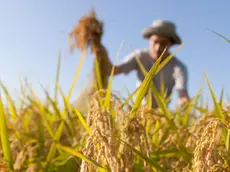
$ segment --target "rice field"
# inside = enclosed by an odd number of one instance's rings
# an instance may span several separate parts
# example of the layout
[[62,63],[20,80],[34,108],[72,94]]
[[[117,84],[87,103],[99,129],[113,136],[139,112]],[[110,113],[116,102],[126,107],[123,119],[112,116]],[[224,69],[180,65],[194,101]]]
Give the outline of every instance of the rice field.
[[[21,93],[22,106],[18,108],[14,103],[15,99],[10,94],[2,82],[1,85],[2,90],[7,99],[6,105],[0,96],[0,171],[5,172],[9,171],[46,172],[77,172],[100,171],[123,172],[143,171],[152,172],[158,171],[183,172],[217,172],[230,171],[230,108],[223,103],[224,90],[220,98],[216,98],[207,74],[205,74],[207,83],[215,107],[211,110],[207,108],[202,98],[202,89],[184,106],[173,111],[167,108],[167,100],[162,93],[157,91],[151,80],[172,57],[172,54],[162,63],[158,60],[148,73],[143,70],[146,75],[144,82],[137,90],[124,99],[113,93],[111,89],[114,67],[108,79],[104,74],[103,67],[107,54],[106,49],[100,42],[103,32],[103,23],[97,20],[95,12],[91,12],[80,20],[78,24],[69,35],[72,41],[71,48],[79,48],[82,52],[82,56],[74,78],[68,94],[65,95],[59,85],[60,63],[58,63],[56,81],[55,96],[51,95],[44,89],[47,99],[46,103],[42,101],[30,85],[26,83],[21,83],[24,89]],[[73,104],[69,101],[78,78],[85,56],[88,47],[90,47],[93,54],[95,55],[92,82],[80,96],[78,101]],[[152,109],[150,100],[145,106],[141,103],[146,92],[153,92],[159,105],[159,109]],[[57,100],[57,94],[61,95],[64,107],[59,107]],[[88,105],[83,107],[80,103],[83,97]]]

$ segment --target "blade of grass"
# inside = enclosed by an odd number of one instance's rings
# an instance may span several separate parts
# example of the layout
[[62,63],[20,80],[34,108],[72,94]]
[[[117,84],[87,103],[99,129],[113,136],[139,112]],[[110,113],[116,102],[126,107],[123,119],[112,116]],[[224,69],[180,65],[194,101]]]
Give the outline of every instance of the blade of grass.
[[147,106],[150,110],[152,107],[152,93],[150,88],[148,91],[147,104]]
[[[67,125],[67,128],[69,128],[72,136],[75,137],[76,135],[76,133],[70,116],[70,110],[72,113],[72,109],[71,106],[68,101],[63,92],[61,88],[59,86],[59,88],[61,95],[62,98],[64,102],[64,110],[61,115],[63,120],[70,125]],[[68,119],[69,122],[67,122],[67,117]]]
[[151,159],[145,155],[141,153],[141,152],[130,145],[124,141],[118,138],[120,142],[126,146],[130,149],[137,155],[141,158],[147,163],[150,165],[156,170],[160,172],[167,171],[165,170],[156,163]]
[[138,92],[138,94],[132,109],[130,117],[132,119],[135,115],[135,114],[141,103],[146,93],[150,86],[152,79],[154,76],[158,66],[162,58],[164,53],[166,52],[164,51],[159,58],[151,68],[149,72],[147,74],[145,78],[140,87],[141,87]]
[[229,156],[230,154],[230,129],[227,129],[227,133],[226,142],[225,140],[226,148]]
[[[36,123],[37,127],[38,134],[39,144],[40,142],[39,146],[40,146],[39,155],[40,157],[44,156],[40,153],[43,152],[40,150],[44,150],[44,140],[45,142],[44,133],[43,120],[41,116],[41,114],[37,120],[37,125]],[[46,112],[44,108],[44,115],[45,113],[47,114]],[[48,117],[46,114],[46,118],[48,118]],[[47,119],[46,119],[46,121],[50,121]],[[32,88],[31,90],[33,91]],[[48,126],[50,126],[49,124]],[[48,125],[48,122],[47,123]]]
[[168,158],[173,157],[182,157],[188,162],[190,162],[191,158],[192,158],[193,154],[192,154],[187,150],[188,149],[183,146],[185,145],[182,145],[178,146],[178,148],[172,148],[164,150],[156,151],[151,154],[151,157],[154,158],[159,158],[157,157],[161,158],[166,157]]
[[223,102],[224,92],[224,88],[222,88],[221,94],[219,102],[221,108],[223,106]]
[[158,130],[160,129],[161,125],[160,121],[158,120],[157,119],[154,129],[154,134],[152,138],[152,142],[156,147],[159,143],[158,139],[159,141],[159,134]]
[[171,129],[175,129],[177,128],[174,122],[173,121],[173,116],[172,116],[167,108],[167,106],[162,98],[159,94],[154,84],[152,83],[151,87],[156,100],[159,106],[163,111],[167,121],[168,121],[169,125],[173,128]]
[[178,156],[179,150],[176,148],[172,148],[170,149],[163,150],[152,152],[150,156],[150,157],[154,159],[156,158],[160,158],[167,157],[168,158]]
[[29,133],[30,129],[29,131],[29,123],[31,119],[31,116],[33,116],[28,114],[31,114],[31,110],[29,109],[30,110],[26,110],[28,111],[24,113],[24,117],[23,124],[26,131],[27,132]]
[[75,108],[74,110],[78,117],[80,121],[83,126],[91,136],[92,133],[89,127],[82,116],[80,112]]
[[58,62],[57,65],[56,77],[55,86],[54,99],[56,103],[57,101],[58,91],[58,87],[60,75],[61,61],[61,48],[59,48]]
[[206,113],[207,113],[208,109],[202,108],[204,107],[193,106],[193,108],[194,108],[200,112],[201,114]]
[[168,137],[170,133],[171,128],[167,126],[166,125],[165,130],[162,137],[161,136],[160,144],[163,144],[164,142]]
[[[39,99],[39,98],[32,87],[31,84],[28,83],[28,79],[26,77],[25,80],[26,87],[31,95],[31,96],[34,100]],[[40,99],[39,101],[41,102]]]
[[[225,119],[224,114],[223,114],[220,106],[217,102],[217,100],[214,92],[212,88],[209,80],[207,75],[205,71],[204,70],[205,75],[208,85],[212,98],[212,99],[214,103],[215,108],[217,115],[217,117],[221,119],[223,122]],[[229,128],[228,130],[225,128],[223,128],[223,134],[225,141],[225,145],[229,155],[230,155],[230,151],[229,147],[230,149],[229,140]]]
[[57,144],[57,148],[66,152],[70,153],[75,156],[87,162],[88,163],[89,163],[96,166],[100,171],[107,171],[104,167],[95,161],[90,159],[91,158],[89,158],[85,156],[81,153],[71,148],[64,146],[60,145],[62,144]]
[[131,94],[130,95],[124,102],[122,105],[122,109],[125,105],[129,104],[128,103],[139,90],[141,87],[140,85],[137,89],[136,87],[136,90]]
[[33,108],[38,107],[39,109],[39,115],[41,116],[42,120],[46,127],[48,131],[48,132],[52,138],[54,137],[54,133],[50,124],[50,121],[47,120],[47,116],[44,114],[46,114],[45,109],[43,105],[40,101],[40,100],[35,101],[33,98],[29,97],[28,98],[30,102],[31,106],[35,107]]
[[55,155],[56,151],[56,146],[59,141],[63,131],[64,125],[64,121],[62,121],[58,128],[57,132],[55,133],[54,140],[52,144],[50,149],[49,150],[46,161],[45,167],[46,171],[49,169],[50,163],[52,163],[52,161]]
[[184,116],[182,118],[182,125],[184,126],[188,124],[189,115],[192,109],[192,105],[199,97],[202,93],[203,89],[202,91],[202,87],[198,92],[195,96],[193,96],[195,97],[190,100],[189,101],[187,106],[186,109]]
[[55,159],[55,165],[58,166],[62,166],[66,164],[73,156],[74,155],[67,153],[69,154],[65,153],[67,154],[63,154],[59,156],[56,158]]
[[44,150],[45,144],[45,134],[44,129],[43,122],[41,118],[41,117],[37,119],[36,126],[37,124],[38,137],[40,149],[39,150],[39,157],[38,157],[39,159],[44,157],[44,154],[41,152]]
[[116,62],[119,56],[122,46],[124,42],[123,40],[120,46],[116,57],[115,62],[112,69],[110,76],[109,82],[106,95],[104,107],[108,109],[109,109],[110,106],[111,92],[113,77],[115,68]]
[[[128,95],[128,98],[130,98],[130,97],[132,95],[126,86],[125,86],[126,91]],[[133,99],[132,99],[132,96],[131,99],[129,99],[128,101],[131,101],[132,106],[134,103]],[[127,101],[127,98],[125,99],[125,98],[123,98],[124,101]],[[137,87],[137,89],[141,87]],[[136,90],[134,91],[135,92]],[[127,103],[128,103],[128,102]],[[123,107],[123,106],[122,107]]]
[[167,58],[162,61],[158,67],[155,75],[158,74],[159,71],[169,62],[176,53],[177,52],[178,52],[181,47],[182,47],[184,43],[183,43],[178,47],[177,47],[175,51],[168,56]]
[[12,169],[13,165],[12,155],[11,152],[9,139],[8,128],[7,130],[6,119],[4,113],[4,109],[2,101],[2,97],[0,93],[0,128],[2,147],[3,151],[4,159],[8,166]]
[[163,75],[161,72],[160,79],[160,96],[164,98],[165,98],[165,96],[166,90],[164,81],[163,76]]
[[9,106],[11,113],[12,118],[13,116],[13,120],[16,120],[17,116],[16,108],[15,107],[11,97],[7,89],[4,84],[0,81],[0,84],[3,89],[4,93],[6,94]]
[[[60,120],[61,118],[61,114],[57,106],[57,102],[56,104],[55,99],[54,101],[52,100],[50,95],[49,94],[47,90],[45,90],[45,89],[42,85],[42,88],[45,93],[47,99],[51,104],[55,112],[54,114],[58,116]],[[58,86],[57,87],[58,89]]]
[[[151,82],[150,85],[153,92],[153,94],[159,106],[163,111],[166,118],[168,122],[174,130],[175,129],[176,129],[175,123],[172,121],[173,117],[170,113],[167,108],[167,106],[163,99],[158,92],[153,82]],[[139,59],[137,57],[136,59],[138,64],[142,71],[146,78],[147,75],[147,71],[146,70]],[[164,60],[168,60],[166,59],[171,58],[171,56],[169,56]]]
[[[155,98],[159,106],[163,111],[165,116],[169,123],[172,127],[172,128],[176,129],[176,127],[173,121],[172,120],[173,118],[169,111],[168,112],[167,106],[163,99],[158,92],[153,82],[152,81],[151,87]],[[169,62],[176,53],[183,45],[183,42],[178,48],[165,59],[160,63],[159,67],[158,67],[155,75]],[[144,73],[146,73],[146,70],[142,67]],[[141,63],[139,60],[139,65],[144,66]]]
[[76,83],[80,72],[83,65],[84,60],[86,55],[86,49],[85,49],[82,54],[81,59],[80,57],[80,62],[78,66],[75,74],[74,79],[72,83],[67,97],[67,101],[69,101],[71,96]]
[[217,117],[223,120],[225,119],[225,118],[223,114],[220,106],[217,101],[215,94],[212,88],[209,80],[207,75],[205,71],[204,70],[205,77],[210,91],[212,98],[212,99],[214,103],[215,108],[217,115]]
[[210,31],[219,36],[225,40],[230,43],[230,39],[229,39],[222,35],[210,29],[207,29]]

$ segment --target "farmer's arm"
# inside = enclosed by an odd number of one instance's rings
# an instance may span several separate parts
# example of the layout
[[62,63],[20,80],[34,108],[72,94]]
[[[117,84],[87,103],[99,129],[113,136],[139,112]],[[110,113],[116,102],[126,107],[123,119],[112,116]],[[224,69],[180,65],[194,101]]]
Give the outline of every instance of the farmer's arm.
[[[115,65],[114,75],[117,75],[122,73],[127,74],[131,71],[137,68],[137,65],[136,56],[140,55],[138,51],[131,53],[125,57],[124,61],[118,65]],[[106,71],[108,72],[106,72],[108,76],[110,75],[113,65],[110,60],[109,58],[105,59],[107,60],[106,66],[107,70]]]
[[[102,44],[100,47],[100,48],[95,49],[94,52],[95,54],[96,52],[95,58],[98,58],[100,66],[99,67],[103,68],[102,70],[104,75],[109,76],[111,73],[111,71],[113,67],[113,65],[109,58],[108,53],[106,49]],[[115,67],[114,75],[116,75],[120,73],[121,73],[119,68],[120,67],[116,66]],[[96,61],[95,62],[96,64]]]
[[185,66],[181,65],[175,68],[175,86],[178,93],[178,98],[179,96],[178,100],[179,106],[181,106],[191,99],[189,97],[187,88],[188,76],[187,68]]

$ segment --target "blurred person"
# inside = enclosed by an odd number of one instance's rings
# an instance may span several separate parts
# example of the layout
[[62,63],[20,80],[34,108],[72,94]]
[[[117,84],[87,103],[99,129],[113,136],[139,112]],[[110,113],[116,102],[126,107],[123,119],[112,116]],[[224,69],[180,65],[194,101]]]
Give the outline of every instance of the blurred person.
[[[138,49],[131,53],[126,56],[123,62],[115,66],[114,75],[124,74],[126,75],[132,71],[137,71],[137,76],[138,86],[142,83],[145,78],[136,60],[136,56],[140,60],[144,67],[147,72],[149,71],[156,61],[161,55],[164,52],[162,59],[163,60],[170,55],[169,51],[172,46],[176,45],[181,44],[181,39],[176,32],[176,27],[174,23],[166,20],[154,20],[152,25],[144,29],[142,33],[143,38],[147,39],[149,42],[149,48]],[[187,86],[188,80],[188,73],[187,68],[177,57],[173,56],[172,58],[161,70],[153,79],[153,81],[159,93],[160,92],[161,84],[161,78],[163,81],[165,90],[166,98],[170,96],[174,88],[178,94],[178,100],[177,102],[180,107],[189,100],[188,90]],[[106,75],[109,76],[113,66],[113,65],[108,57],[105,66]],[[157,109],[158,105],[153,94],[152,97],[152,107]]]

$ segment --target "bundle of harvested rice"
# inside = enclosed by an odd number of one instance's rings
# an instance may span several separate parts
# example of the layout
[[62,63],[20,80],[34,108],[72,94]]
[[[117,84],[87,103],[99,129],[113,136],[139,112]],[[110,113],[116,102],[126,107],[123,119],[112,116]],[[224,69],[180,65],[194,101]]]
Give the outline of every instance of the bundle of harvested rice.
[[[91,10],[90,13],[82,17],[79,21],[76,27],[70,32],[69,36],[72,41],[70,44],[71,52],[75,47],[79,49],[83,52],[85,50],[90,47],[91,51],[94,55],[94,60],[93,64],[92,75],[89,82],[87,87],[81,93],[77,99],[74,103],[74,105],[76,105],[79,110],[83,112],[88,106],[88,100],[89,96],[93,94],[96,90],[101,89],[106,89],[108,81],[107,82],[108,78],[107,76],[108,72],[106,68],[106,63],[108,59],[108,54],[104,46],[102,45],[101,40],[103,33],[103,22],[99,21],[94,10]],[[99,75],[97,75],[97,72],[99,68]],[[100,85],[101,82],[101,87]]]
[[75,46],[81,50],[83,50],[88,47],[91,46],[98,46],[100,43],[103,32],[103,23],[96,18],[96,14],[94,10],[91,10],[88,14],[82,17],[79,21],[77,25],[69,34],[70,39],[73,39],[74,42],[70,42],[70,47],[73,51],[73,48],[75,48]]

